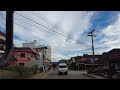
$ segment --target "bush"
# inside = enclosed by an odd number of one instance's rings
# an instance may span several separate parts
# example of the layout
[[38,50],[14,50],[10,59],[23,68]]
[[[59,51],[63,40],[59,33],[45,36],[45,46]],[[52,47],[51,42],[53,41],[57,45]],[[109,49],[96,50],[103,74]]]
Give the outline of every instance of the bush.
[[25,67],[20,65],[21,66],[16,66],[14,67],[14,71],[19,72],[19,76],[23,76],[24,71],[25,72],[29,72],[29,69]]
[[35,74],[36,74],[38,69],[38,65],[35,65],[31,67],[32,72]]
[[25,72],[29,72],[30,70],[30,69],[20,65],[19,66],[17,65],[18,66],[13,66],[7,67],[6,71],[7,70],[10,71],[14,71],[19,73],[19,76],[23,76],[24,71]]

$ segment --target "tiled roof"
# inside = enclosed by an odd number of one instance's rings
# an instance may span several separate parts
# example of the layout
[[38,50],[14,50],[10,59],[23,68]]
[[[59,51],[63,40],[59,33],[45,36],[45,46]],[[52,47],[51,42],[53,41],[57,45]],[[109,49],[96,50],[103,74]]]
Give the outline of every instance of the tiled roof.
[[14,47],[13,51],[15,52],[16,51],[26,51],[35,53],[39,53],[38,52],[28,47]]

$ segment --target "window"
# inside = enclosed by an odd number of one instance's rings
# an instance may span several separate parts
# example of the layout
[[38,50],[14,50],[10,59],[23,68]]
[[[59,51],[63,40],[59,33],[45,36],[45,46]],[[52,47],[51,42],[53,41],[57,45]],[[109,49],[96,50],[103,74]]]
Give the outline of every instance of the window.
[[67,66],[58,66],[61,68],[67,68]]
[[19,63],[19,66],[24,66],[24,63]]
[[31,57],[34,57],[34,55],[31,55]]
[[21,52],[20,57],[25,57],[25,55],[26,54],[22,53]]

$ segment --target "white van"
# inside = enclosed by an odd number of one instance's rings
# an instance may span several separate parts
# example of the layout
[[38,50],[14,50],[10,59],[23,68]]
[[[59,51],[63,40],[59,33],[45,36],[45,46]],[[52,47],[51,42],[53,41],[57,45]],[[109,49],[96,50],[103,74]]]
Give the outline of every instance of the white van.
[[64,74],[68,75],[68,68],[66,64],[64,63],[60,63],[58,67],[58,71],[59,75],[62,74]]

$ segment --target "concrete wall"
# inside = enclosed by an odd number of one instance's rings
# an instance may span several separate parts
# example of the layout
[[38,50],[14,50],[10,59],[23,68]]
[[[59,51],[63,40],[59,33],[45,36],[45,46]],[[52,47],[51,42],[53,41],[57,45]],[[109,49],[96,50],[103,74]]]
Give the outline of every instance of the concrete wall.
[[35,65],[39,65],[37,66],[42,67],[43,63],[43,61],[41,60],[31,60],[26,63],[25,64],[26,67],[31,67]]
[[[30,56],[33,55],[34,57],[34,54],[30,53],[22,52],[14,52],[14,54],[13,54],[16,59],[17,59],[16,64],[19,65],[19,63],[24,63],[25,65],[28,61],[33,60],[34,62],[35,58]],[[20,55],[21,53],[25,53],[25,57],[20,57]],[[12,64],[11,61],[10,64]]]

